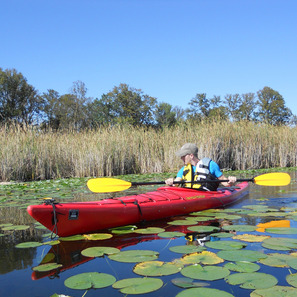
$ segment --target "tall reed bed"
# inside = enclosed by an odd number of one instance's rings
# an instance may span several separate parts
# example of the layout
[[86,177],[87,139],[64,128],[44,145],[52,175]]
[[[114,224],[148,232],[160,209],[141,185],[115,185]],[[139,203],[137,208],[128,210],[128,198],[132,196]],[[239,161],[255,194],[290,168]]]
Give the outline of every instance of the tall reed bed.
[[182,164],[181,160],[174,153],[186,142],[196,143],[199,149],[199,157],[209,156],[219,163],[222,168],[241,170],[277,167],[291,167],[297,165],[297,129],[288,127],[276,127],[268,125],[248,122],[233,123],[227,122],[203,122],[198,124],[181,124],[173,128],[166,128],[162,130],[147,129],[124,126],[98,128],[97,130],[77,132],[57,132],[49,131],[45,132],[28,128],[24,131],[18,127],[10,128],[4,127],[0,128],[0,181],[17,180],[32,180],[68,177],[110,176],[121,174],[175,172]]

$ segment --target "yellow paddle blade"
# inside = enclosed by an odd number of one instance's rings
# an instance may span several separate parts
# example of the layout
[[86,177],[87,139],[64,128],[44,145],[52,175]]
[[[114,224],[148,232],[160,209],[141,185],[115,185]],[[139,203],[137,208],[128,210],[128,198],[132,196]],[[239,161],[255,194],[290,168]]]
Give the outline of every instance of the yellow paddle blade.
[[121,191],[129,189],[132,185],[132,183],[118,179],[110,178],[96,178],[88,180],[87,185],[90,191],[97,193],[101,193],[114,192]]
[[289,184],[291,180],[291,178],[289,174],[287,173],[266,173],[268,174],[263,174],[254,178],[254,183],[259,185],[268,186],[285,186]]

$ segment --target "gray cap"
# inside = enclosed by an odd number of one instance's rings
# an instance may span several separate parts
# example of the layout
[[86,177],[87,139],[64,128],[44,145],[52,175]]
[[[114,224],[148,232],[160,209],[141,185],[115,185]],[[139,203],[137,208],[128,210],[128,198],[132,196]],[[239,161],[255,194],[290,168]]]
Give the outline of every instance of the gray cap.
[[195,144],[191,143],[187,143],[183,145],[180,150],[179,149],[176,153],[177,156],[182,157],[189,154],[192,154],[196,156],[198,155],[198,148]]

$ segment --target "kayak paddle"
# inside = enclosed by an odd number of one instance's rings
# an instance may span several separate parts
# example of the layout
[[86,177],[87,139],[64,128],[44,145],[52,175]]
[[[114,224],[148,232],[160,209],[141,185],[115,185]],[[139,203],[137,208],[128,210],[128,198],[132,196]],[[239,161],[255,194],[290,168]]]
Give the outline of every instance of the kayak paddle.
[[[114,192],[126,190],[133,186],[165,184],[165,181],[153,182],[130,182],[118,179],[112,178],[96,178],[88,180],[87,185],[91,192],[100,193]],[[291,179],[289,174],[285,173],[266,173],[250,179],[237,179],[237,182],[244,182],[242,181],[252,182],[258,185],[267,186],[285,186],[289,184]],[[217,182],[217,180],[201,180],[193,182],[191,183]],[[179,184],[190,183],[187,181],[178,181],[173,184]],[[228,180],[219,180],[219,182],[228,182]]]

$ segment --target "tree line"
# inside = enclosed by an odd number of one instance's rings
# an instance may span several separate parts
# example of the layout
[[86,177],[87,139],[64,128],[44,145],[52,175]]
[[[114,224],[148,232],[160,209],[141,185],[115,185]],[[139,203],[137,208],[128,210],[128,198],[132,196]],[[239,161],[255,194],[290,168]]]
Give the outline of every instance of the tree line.
[[296,125],[297,118],[286,105],[284,99],[280,93],[267,86],[255,93],[237,94],[226,94],[223,99],[219,96],[208,97],[205,93],[198,93],[188,102],[188,108],[183,108],[163,102],[158,102],[157,98],[145,94],[140,90],[123,83],[118,86],[114,86],[112,90],[98,98],[88,97],[86,85],[80,81],[74,82],[68,94],[60,94],[52,88],[41,94],[34,86],[29,84],[23,74],[14,69],[0,69],[0,124],[18,124],[22,126],[35,125],[45,129],[50,128],[55,130],[66,129],[73,129],[78,130],[118,124],[128,124],[133,126],[154,127],[169,127],[182,122],[193,121],[199,121],[211,119],[229,120],[234,122],[243,121],[263,122],[273,125]]

